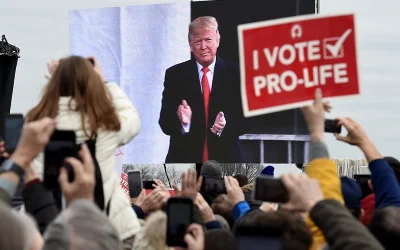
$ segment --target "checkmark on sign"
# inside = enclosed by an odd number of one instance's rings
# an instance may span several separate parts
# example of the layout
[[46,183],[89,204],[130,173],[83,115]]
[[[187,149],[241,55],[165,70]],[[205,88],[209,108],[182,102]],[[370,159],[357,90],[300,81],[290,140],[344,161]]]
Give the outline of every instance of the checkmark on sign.
[[323,42],[324,46],[324,58],[327,59],[331,59],[340,58],[344,56],[343,45],[345,41],[352,31],[351,29],[347,29],[340,37],[332,38],[323,39],[325,40]]

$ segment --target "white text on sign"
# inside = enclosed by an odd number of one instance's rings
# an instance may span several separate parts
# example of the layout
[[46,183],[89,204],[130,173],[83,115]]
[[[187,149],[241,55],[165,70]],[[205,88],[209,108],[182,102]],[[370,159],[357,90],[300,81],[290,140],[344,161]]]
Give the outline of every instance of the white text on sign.
[[[266,91],[270,96],[270,94],[293,91],[297,86],[302,85],[306,88],[314,87],[326,84],[328,79],[333,79],[334,84],[344,84],[349,82],[347,70],[347,63],[325,64],[324,65],[302,68],[300,75],[291,70],[287,70],[279,74],[275,73],[254,76],[253,81],[255,93],[256,96],[261,96],[262,91]],[[322,58],[327,59],[329,53],[329,59],[334,58],[339,58],[343,56],[343,44],[345,40],[351,32],[351,29],[344,32],[340,38],[331,38],[335,43],[333,44],[323,43],[319,40],[315,40],[299,42],[292,44],[285,44],[281,46],[276,46],[272,48],[264,48],[262,52],[258,50],[253,50],[253,70],[259,70],[259,64],[260,56],[264,58],[268,64],[269,68],[273,69],[277,64],[289,66],[296,62],[303,63],[309,61],[321,60]]]

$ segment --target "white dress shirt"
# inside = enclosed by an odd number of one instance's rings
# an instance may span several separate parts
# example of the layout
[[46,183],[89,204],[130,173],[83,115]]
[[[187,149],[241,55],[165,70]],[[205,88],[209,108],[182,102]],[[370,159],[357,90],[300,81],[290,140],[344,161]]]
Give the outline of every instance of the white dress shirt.
[[[212,85],[214,73],[215,68],[216,58],[214,58],[214,61],[208,66],[209,70],[206,75],[206,76],[208,80],[210,91],[210,95],[212,90]],[[198,71],[200,86],[201,91],[203,94],[202,84],[201,84],[204,73],[202,70],[203,68],[203,66],[197,62],[196,61]],[[182,127],[185,133],[187,133],[189,132],[191,123],[189,123],[186,125],[182,124]],[[221,133],[217,134],[220,136]],[[190,106],[190,103],[187,104]]]

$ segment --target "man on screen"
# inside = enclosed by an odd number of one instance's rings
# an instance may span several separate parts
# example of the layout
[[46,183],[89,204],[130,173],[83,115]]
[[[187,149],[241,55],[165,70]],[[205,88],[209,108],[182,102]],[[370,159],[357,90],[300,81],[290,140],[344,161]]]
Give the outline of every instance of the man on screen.
[[165,134],[170,135],[170,144],[168,154],[166,158],[166,163],[198,163],[213,159],[223,163],[238,162],[243,162],[243,157],[238,137],[246,132],[249,126],[243,114],[240,92],[240,72],[237,64],[224,60],[216,54],[220,41],[220,35],[218,29],[218,23],[214,17],[198,17],[189,26],[189,43],[194,59],[172,66],[166,70],[163,95],[159,123],[161,128]]

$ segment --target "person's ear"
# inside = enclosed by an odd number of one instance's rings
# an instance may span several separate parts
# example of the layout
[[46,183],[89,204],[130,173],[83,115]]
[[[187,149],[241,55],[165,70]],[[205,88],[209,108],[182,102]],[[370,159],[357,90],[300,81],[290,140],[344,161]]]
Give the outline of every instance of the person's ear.
[[371,190],[372,191],[373,191],[373,187],[372,182],[371,180],[368,180],[368,185]]
[[188,42],[190,49],[191,52],[193,52],[193,47],[191,41],[192,43],[191,39],[192,40],[191,38],[191,34],[188,34]]
[[219,32],[217,29],[216,39],[217,45],[217,49],[219,46],[221,37]]

